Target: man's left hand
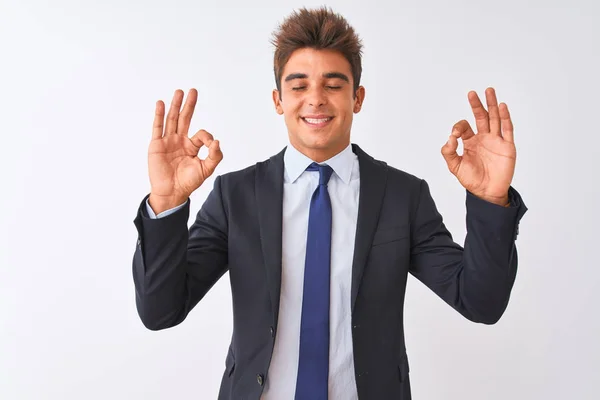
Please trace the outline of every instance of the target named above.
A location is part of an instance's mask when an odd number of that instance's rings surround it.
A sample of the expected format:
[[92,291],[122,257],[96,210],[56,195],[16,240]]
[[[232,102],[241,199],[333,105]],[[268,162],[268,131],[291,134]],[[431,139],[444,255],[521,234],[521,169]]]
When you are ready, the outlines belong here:
[[[516,148],[514,144],[513,127],[507,105],[503,103],[498,104],[494,88],[489,88],[485,91],[488,110],[484,108],[476,92],[472,91],[468,92],[468,98],[474,114],[478,134],[474,133],[470,125],[466,120],[462,120],[455,124],[449,139],[441,150],[451,173],[455,175],[464,188],[476,196],[490,202],[504,206],[508,204],[508,193],[514,173],[516,160]],[[457,155],[458,141],[459,137],[463,142],[463,155]]]

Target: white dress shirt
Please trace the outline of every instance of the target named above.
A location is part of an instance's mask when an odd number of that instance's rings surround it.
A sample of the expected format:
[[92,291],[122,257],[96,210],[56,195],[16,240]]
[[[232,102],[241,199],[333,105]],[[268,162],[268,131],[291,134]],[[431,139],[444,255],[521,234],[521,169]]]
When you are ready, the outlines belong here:
[[[285,400],[294,399],[299,357],[299,344],[308,221],[311,198],[319,183],[319,171],[304,171],[313,161],[295,149],[292,145],[288,145],[284,155],[283,225],[282,234],[282,270],[279,317],[273,353],[261,400]],[[353,400],[358,398],[355,377],[351,325],[351,277],[358,209],[360,179],[358,159],[349,145],[343,151],[322,163],[330,166],[334,171],[328,184],[328,190],[332,204],[332,225],[330,297],[329,400]],[[156,216],[147,202],[148,215],[153,218],[166,216],[182,207],[185,203]]]

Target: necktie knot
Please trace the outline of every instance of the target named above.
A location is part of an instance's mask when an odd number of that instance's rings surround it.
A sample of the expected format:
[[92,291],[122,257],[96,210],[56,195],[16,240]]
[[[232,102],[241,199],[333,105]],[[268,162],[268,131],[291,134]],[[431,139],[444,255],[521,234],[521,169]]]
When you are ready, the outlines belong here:
[[321,165],[317,163],[314,162],[308,166],[306,170],[309,171],[319,171],[320,174],[319,185],[327,185],[327,184],[331,177],[333,172],[333,169],[328,165]]

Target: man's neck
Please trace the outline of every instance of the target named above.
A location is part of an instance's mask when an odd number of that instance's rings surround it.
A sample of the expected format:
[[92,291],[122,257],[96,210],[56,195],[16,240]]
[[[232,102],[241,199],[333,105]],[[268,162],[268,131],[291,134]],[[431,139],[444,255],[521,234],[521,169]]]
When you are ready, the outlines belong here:
[[332,158],[343,151],[350,144],[349,140],[347,143],[343,143],[335,147],[330,148],[318,149],[313,149],[305,148],[295,145],[292,141],[290,143],[296,150],[312,160],[313,161],[319,163],[323,162]]

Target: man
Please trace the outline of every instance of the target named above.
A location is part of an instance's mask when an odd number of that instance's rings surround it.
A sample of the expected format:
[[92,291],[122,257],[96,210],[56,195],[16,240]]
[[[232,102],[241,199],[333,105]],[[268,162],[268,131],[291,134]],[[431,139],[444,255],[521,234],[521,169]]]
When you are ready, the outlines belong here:
[[[145,326],[153,331],[179,325],[219,278],[228,270],[233,298],[233,335],[219,394],[219,399],[411,399],[409,368],[404,339],[403,308],[406,283],[409,272],[469,320],[493,325],[505,311],[517,270],[516,236],[518,224],[526,209],[518,193],[511,186],[516,156],[512,124],[506,104],[498,105],[493,88],[486,91],[487,111],[474,91],[467,95],[476,119],[477,135],[465,120],[458,122],[441,151],[451,171],[466,190],[467,232],[464,248],[455,243],[443,223],[425,181],[375,159],[349,140],[353,116],[360,111],[366,93],[361,84],[361,43],[343,17],[323,8],[315,10],[302,9],[288,17],[274,35],[276,89],[272,92],[276,111],[285,118],[290,145],[269,159],[242,170],[217,176],[211,191],[188,231],[189,196],[212,174],[223,157],[218,140],[203,129],[188,139],[188,131],[198,92],[191,90],[181,111],[183,91],[176,91],[164,125],[165,103],[158,101],[149,153],[150,194],[142,200],[135,222],[139,235],[133,262],[137,309]],[[201,161],[197,156],[202,145],[208,148],[208,157]],[[456,153],[459,137],[464,142],[463,156]]]

